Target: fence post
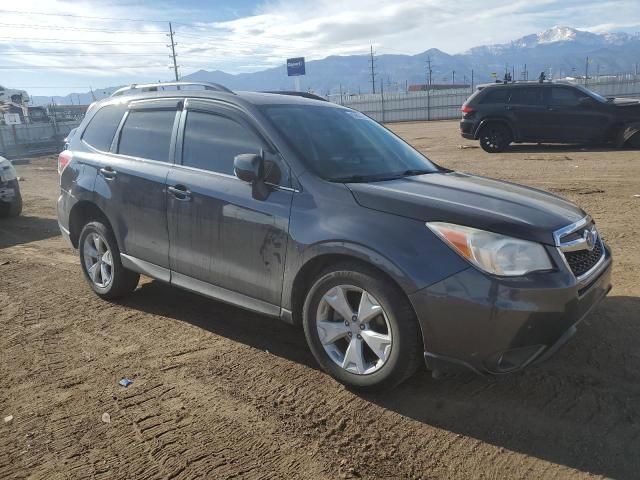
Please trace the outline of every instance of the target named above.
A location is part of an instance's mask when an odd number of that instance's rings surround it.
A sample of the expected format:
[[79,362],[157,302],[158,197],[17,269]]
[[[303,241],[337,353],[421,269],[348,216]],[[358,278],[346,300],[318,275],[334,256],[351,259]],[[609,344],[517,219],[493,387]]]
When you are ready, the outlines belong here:
[[431,120],[430,109],[430,90],[427,86],[427,120],[429,121]]
[[11,127],[13,137],[15,146],[16,148],[16,157],[17,155],[18,157],[22,150],[21,146],[19,143],[16,129],[16,125],[12,124]]
[[6,147],[4,139],[4,132],[0,127],[0,154],[7,155],[6,151]]

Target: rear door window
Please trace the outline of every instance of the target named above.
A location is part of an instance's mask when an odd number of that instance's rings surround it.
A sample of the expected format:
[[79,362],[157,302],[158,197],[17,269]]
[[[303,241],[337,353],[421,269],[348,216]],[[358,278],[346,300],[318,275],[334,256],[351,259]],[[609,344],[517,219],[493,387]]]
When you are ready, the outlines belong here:
[[482,104],[506,104],[508,100],[511,89],[500,87],[490,90],[484,95],[480,102]]
[[115,134],[127,106],[119,105],[107,105],[96,112],[89,124],[84,131],[82,136],[82,140],[89,145],[94,148],[101,151],[109,151]]
[[131,110],[124,123],[120,136],[118,153],[125,155],[164,162],[170,162],[169,156],[176,111],[175,109],[164,109],[160,110],[142,109],[140,110]]
[[536,87],[521,87],[519,88],[514,88],[511,93],[510,102],[511,104],[522,105],[544,105],[544,89]]

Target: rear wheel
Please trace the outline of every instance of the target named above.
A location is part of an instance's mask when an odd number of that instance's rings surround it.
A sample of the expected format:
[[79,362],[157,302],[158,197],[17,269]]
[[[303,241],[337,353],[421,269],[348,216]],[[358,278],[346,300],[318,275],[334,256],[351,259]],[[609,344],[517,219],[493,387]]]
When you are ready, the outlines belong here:
[[356,264],[344,264],[327,270],[316,279],[307,296],[303,311],[303,322],[306,337],[311,350],[321,367],[339,381],[355,388],[370,391],[390,388],[402,382],[414,373],[420,364],[422,350],[420,333],[416,317],[406,297],[397,286],[372,269]]
[[120,260],[120,253],[114,237],[109,228],[99,221],[92,221],[84,226],[79,238],[79,252],[82,269],[86,279],[93,290],[101,297],[107,299],[114,299],[129,293],[136,289],[139,279],[139,274],[124,268]]
[[479,138],[482,149],[489,153],[497,153],[502,152],[507,149],[507,148],[512,141],[512,136],[510,130],[505,125],[497,123],[489,123],[491,124],[484,125],[480,131]]

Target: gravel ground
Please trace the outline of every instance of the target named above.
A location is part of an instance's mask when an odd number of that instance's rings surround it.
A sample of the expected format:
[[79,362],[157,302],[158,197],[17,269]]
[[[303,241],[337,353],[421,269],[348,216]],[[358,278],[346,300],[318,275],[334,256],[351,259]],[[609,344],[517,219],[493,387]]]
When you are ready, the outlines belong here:
[[[0,419],[0,459],[0,478],[287,478],[582,478],[592,476],[636,479],[640,470],[640,286],[640,187],[640,153],[636,151],[584,150],[578,147],[517,146],[504,154],[490,155],[459,137],[455,122],[397,124],[390,127],[442,166],[539,187],[569,198],[590,212],[615,253],[614,289],[600,307],[581,325],[576,336],[549,361],[518,374],[494,378],[462,376],[435,381],[424,370],[393,392],[364,396],[349,391],[318,370],[299,329],[145,279],[135,293],[118,303],[108,303],[94,296],[82,278],[77,255],[59,236],[54,212],[58,188],[54,157],[41,158],[17,167],[25,200],[24,215],[0,222]],[[134,381],[126,390],[117,383],[124,375]]]

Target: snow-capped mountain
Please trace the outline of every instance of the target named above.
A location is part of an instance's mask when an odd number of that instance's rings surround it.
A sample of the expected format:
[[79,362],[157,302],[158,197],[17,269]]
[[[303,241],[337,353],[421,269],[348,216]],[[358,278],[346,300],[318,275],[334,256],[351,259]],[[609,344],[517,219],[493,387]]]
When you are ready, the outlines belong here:
[[564,26],[556,26],[541,33],[528,35],[504,44],[498,44],[475,47],[466,52],[471,55],[490,52],[494,54],[515,49],[535,48],[544,45],[564,43],[585,46],[595,47],[618,46],[624,45],[639,40],[638,36],[620,32],[599,34],[570,27]]
[[[427,59],[431,59],[433,83],[442,83],[470,83],[472,70],[475,83],[491,81],[493,72],[501,78],[507,69],[515,74],[515,79],[522,78],[525,67],[529,79],[536,78],[541,71],[552,72],[554,77],[566,75],[582,75],[585,71],[586,58],[589,58],[589,75],[633,72],[640,61],[640,35],[631,35],[624,33],[594,33],[565,26],[557,26],[540,33],[525,36],[508,43],[475,47],[462,54],[451,55],[436,49],[430,49],[415,55],[381,55],[376,57],[377,83],[376,91],[379,91],[379,82],[383,80],[385,90],[403,90],[406,84],[425,83]],[[332,56],[320,60],[308,61],[306,67],[307,75],[301,78],[302,87],[324,95],[328,92],[337,93],[341,86],[344,93],[367,93],[371,90],[369,59],[368,54],[347,56]],[[211,81],[221,83],[234,90],[266,90],[293,89],[293,80],[287,77],[284,66],[251,73],[231,74],[212,69],[204,62],[201,70],[184,76],[184,80]],[[88,103],[91,94],[72,94],[75,102]],[[49,103],[52,97],[32,97],[35,103]],[[97,98],[110,94],[110,88],[94,92]],[[55,97],[57,103],[71,103],[70,97]]]

